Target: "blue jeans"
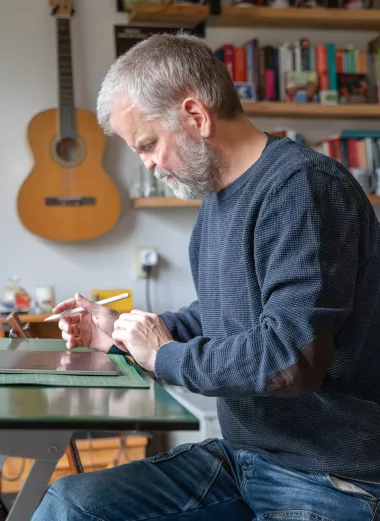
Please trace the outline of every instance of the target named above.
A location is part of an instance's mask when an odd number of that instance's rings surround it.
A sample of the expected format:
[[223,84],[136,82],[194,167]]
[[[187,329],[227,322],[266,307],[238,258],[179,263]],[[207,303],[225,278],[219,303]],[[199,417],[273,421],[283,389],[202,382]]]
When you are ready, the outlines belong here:
[[351,491],[341,491],[341,483],[335,484],[335,478],[327,474],[298,472],[281,466],[264,456],[244,450],[231,450],[223,440],[207,440],[203,443],[182,445],[169,452],[148,459],[101,471],[64,477],[50,487],[31,521],[142,521],[146,520],[165,521],[253,521],[380,521],[380,483],[350,482],[359,487]]

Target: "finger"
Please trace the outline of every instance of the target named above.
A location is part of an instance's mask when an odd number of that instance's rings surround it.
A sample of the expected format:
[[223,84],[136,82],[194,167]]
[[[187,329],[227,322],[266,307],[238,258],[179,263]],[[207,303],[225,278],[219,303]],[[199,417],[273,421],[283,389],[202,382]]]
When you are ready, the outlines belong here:
[[131,355],[130,355],[128,350],[125,346],[123,342],[115,341],[115,345],[121,350],[129,354],[129,358],[133,361],[133,359]]
[[148,316],[152,318],[159,316],[153,313],[152,313],[137,309],[133,309],[129,314],[139,315],[143,315]]
[[82,341],[80,337],[71,335],[64,332],[62,334],[63,341],[65,339],[67,348],[70,349],[77,347],[81,347],[82,345]]
[[66,321],[67,320],[59,319],[61,320],[58,322],[58,326],[60,330],[64,332],[70,334],[68,335],[79,336],[80,334],[80,329],[78,325],[76,324],[71,324]]
[[92,302],[81,295],[77,293],[75,295],[75,299],[78,307],[82,307],[87,311],[95,315],[97,315],[102,312],[103,309],[104,311],[104,306]]
[[67,300],[60,303],[55,307],[52,309],[53,314],[58,314],[71,309],[73,309],[78,306],[77,305],[75,298],[72,298]]
[[80,313],[78,313],[78,314],[61,317],[60,320],[66,321],[69,324],[76,324],[80,322],[82,314]]
[[134,324],[144,322],[144,317],[140,316],[134,316],[136,317],[131,317],[127,319],[119,319],[115,321],[114,326],[114,330],[121,329],[119,330],[128,329]]
[[115,341],[123,342],[126,346],[129,337],[129,333],[125,330],[114,330],[112,334],[112,339]]

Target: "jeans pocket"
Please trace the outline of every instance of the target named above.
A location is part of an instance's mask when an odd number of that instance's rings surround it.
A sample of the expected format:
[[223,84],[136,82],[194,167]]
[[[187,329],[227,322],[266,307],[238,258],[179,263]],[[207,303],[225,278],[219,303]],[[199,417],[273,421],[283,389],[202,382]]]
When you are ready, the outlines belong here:
[[276,511],[268,512],[264,513],[253,519],[253,521],[265,521],[269,520],[286,521],[335,521],[334,519],[323,516],[314,512],[303,510],[286,510],[282,511]]
[[153,464],[169,460],[181,454],[190,450],[195,445],[191,443],[187,443],[178,446],[174,448],[167,452],[160,453],[157,455],[147,458],[146,461]]

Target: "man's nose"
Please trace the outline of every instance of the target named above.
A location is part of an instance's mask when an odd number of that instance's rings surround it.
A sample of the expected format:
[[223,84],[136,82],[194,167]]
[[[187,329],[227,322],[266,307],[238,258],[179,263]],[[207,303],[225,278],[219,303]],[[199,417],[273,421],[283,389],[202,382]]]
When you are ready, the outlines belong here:
[[150,159],[146,159],[142,161],[144,162],[146,168],[150,171],[154,170],[154,169],[156,165],[154,161]]

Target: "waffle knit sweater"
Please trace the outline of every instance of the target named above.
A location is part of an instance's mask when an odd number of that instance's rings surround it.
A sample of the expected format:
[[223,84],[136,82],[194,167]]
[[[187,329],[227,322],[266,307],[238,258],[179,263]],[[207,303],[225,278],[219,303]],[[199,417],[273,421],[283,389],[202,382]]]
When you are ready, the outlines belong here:
[[336,161],[288,139],[277,139],[268,144],[258,161],[229,186],[205,199],[201,206],[190,243],[190,262],[198,299],[185,310],[161,315],[175,339],[158,350],[155,368],[157,377],[169,384],[184,386],[194,393],[218,397],[218,414],[224,439],[234,448],[246,449],[265,454],[283,465],[303,471],[328,472],[347,478],[380,480],[380,228],[372,207],[363,191],[351,174]]

